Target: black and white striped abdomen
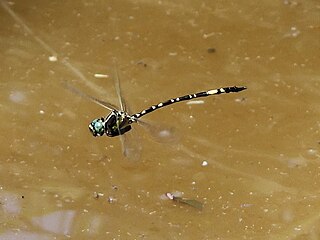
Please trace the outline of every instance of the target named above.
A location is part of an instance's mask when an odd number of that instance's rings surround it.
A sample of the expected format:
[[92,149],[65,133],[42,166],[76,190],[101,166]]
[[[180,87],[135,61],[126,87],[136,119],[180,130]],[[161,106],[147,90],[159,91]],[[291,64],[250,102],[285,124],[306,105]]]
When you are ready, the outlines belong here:
[[134,118],[139,118],[158,109],[175,103],[178,102],[184,101],[196,98],[205,97],[212,95],[216,95],[226,93],[238,92],[246,89],[246,87],[240,87],[235,86],[231,87],[226,87],[215,89],[210,90],[196,93],[182,96],[180,97],[170,99],[164,102],[160,102],[160,103],[156,105],[152,105],[152,106],[144,110],[139,113],[132,115]]

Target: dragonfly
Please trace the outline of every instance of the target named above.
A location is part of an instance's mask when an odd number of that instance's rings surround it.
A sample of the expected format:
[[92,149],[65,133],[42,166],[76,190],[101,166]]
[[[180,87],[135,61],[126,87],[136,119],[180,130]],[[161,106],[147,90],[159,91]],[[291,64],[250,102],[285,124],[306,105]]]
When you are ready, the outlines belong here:
[[236,93],[248,89],[244,86],[223,87],[195,93],[173,98],[170,99],[151,106],[135,114],[131,114],[127,111],[127,107],[125,102],[122,96],[119,75],[116,67],[114,81],[117,95],[120,106],[120,108],[108,102],[103,101],[92,96],[88,95],[73,87],[68,84],[65,85],[68,89],[76,94],[86,98],[99,105],[109,110],[110,112],[107,116],[98,118],[96,118],[90,122],[89,127],[88,125],[90,131],[94,137],[98,137],[106,135],[108,137],[113,137],[120,136],[121,141],[122,145],[123,154],[128,158],[128,149],[130,149],[126,147],[126,138],[123,137],[126,133],[132,129],[132,124],[137,123],[144,125],[150,125],[140,119],[140,118],[157,110],[176,103],[193,99],[198,98],[207,97],[213,95],[217,95],[231,93]]
[[92,121],[89,125],[89,130],[91,131],[92,135],[96,137],[105,135],[109,137],[113,137],[117,136],[122,135],[131,130],[131,124],[138,122],[140,118],[150,113],[159,109],[170,105],[176,103],[193,99],[197,98],[229,93],[233,93],[242,91],[247,88],[243,86],[234,86],[232,87],[224,87],[195,93],[186,95],[180,97],[172,98],[168,100],[149,107],[139,112],[132,115],[125,111],[116,109],[109,104],[102,102],[99,99],[99,104],[104,106],[108,108],[111,112],[105,117],[97,118]]

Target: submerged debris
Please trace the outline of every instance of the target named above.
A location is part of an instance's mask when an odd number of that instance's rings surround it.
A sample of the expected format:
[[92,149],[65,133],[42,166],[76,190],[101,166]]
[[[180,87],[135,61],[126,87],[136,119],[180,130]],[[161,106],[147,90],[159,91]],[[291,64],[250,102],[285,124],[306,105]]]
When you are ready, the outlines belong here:
[[93,195],[94,198],[97,199],[104,196],[104,194],[100,192],[94,192]]
[[208,48],[207,51],[209,53],[215,53],[216,51],[216,49],[214,48]]
[[110,204],[115,202],[116,200],[117,202],[117,199],[111,196],[109,196],[107,200],[109,202],[107,203],[111,203]]
[[137,62],[137,65],[142,65],[143,67],[147,67],[147,63],[142,60],[141,60]]
[[203,206],[204,205],[200,202],[194,199],[190,199],[184,198],[177,196],[175,196],[171,193],[168,192],[165,194],[168,199],[169,197],[169,199],[179,203],[186,204],[197,209],[202,210]]

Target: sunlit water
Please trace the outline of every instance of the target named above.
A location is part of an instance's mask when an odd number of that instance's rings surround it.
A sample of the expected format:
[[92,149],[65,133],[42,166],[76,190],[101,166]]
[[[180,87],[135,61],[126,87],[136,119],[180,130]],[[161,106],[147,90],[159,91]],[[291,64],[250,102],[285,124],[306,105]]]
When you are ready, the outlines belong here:
[[[320,143],[320,109],[319,105],[320,67],[320,30],[319,3],[315,1],[73,1],[1,1],[0,16],[1,129],[0,202],[1,206],[0,239],[149,239],[320,239],[320,193],[319,189]],[[92,137],[88,129],[90,120],[109,114],[107,110],[67,90],[64,84],[68,82],[85,93],[119,106],[114,85],[113,57],[116,57],[124,97],[128,106],[133,113],[170,98],[224,86],[243,85],[249,88],[241,93],[204,98],[196,102],[179,103],[157,111],[143,118],[147,123],[153,124],[154,130],[135,124],[127,136],[132,145],[141,148],[138,161],[131,161],[123,157],[120,138]],[[201,202],[204,207],[200,210],[164,197],[168,192]],[[168,141],[153,140],[161,128],[163,136],[169,136]]]

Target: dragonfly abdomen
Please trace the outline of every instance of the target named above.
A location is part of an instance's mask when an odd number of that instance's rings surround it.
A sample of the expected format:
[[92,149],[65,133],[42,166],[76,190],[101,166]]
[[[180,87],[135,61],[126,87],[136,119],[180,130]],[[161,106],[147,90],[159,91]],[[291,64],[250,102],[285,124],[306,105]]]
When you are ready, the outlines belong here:
[[212,95],[216,95],[226,93],[238,92],[246,89],[246,87],[240,87],[234,86],[232,87],[226,87],[215,89],[210,90],[186,95],[179,97],[170,99],[166,101],[160,103],[156,105],[152,105],[152,106],[140,112],[133,115],[132,116],[137,119],[145,115],[163,107],[179,102],[188,100],[196,98],[205,97]]

